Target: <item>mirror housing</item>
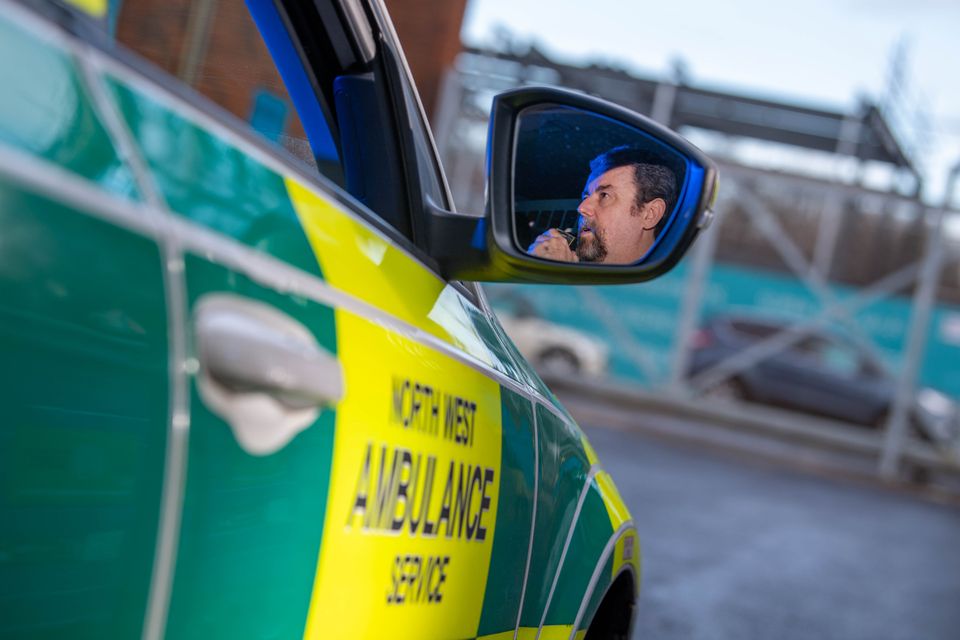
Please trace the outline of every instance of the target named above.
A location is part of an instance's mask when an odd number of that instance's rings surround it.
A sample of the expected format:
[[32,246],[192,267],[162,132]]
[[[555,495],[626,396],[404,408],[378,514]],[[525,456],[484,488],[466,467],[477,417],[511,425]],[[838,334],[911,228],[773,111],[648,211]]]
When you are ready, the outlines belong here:
[[[487,199],[485,217],[479,218],[446,212],[428,202],[431,215],[428,227],[428,250],[446,277],[462,280],[576,284],[607,284],[645,281],[666,273],[680,260],[699,232],[709,225],[717,189],[717,168],[705,154],[675,133],[644,116],[605,101],[583,94],[555,88],[536,87],[513,90],[494,97],[487,148]],[[611,264],[557,261],[531,255],[526,244],[533,231],[524,232],[525,225],[534,226],[532,215],[525,218],[517,210],[526,202],[518,192],[518,179],[522,190],[547,191],[557,182],[571,183],[569,166],[564,180],[550,180],[550,171],[540,171],[536,159],[542,156],[549,170],[553,164],[583,166],[574,184],[562,184],[568,219],[577,217],[579,190],[587,176],[589,159],[618,140],[639,141],[669,165],[677,178],[676,203],[664,216],[665,224],[659,225],[652,245],[639,260],[631,264]],[[530,159],[531,149],[538,152],[556,147],[557,153],[540,153]],[[518,177],[518,157],[524,159],[522,170],[526,178]],[[570,144],[570,136],[580,140],[583,144]],[[530,180],[531,168],[541,177]]]

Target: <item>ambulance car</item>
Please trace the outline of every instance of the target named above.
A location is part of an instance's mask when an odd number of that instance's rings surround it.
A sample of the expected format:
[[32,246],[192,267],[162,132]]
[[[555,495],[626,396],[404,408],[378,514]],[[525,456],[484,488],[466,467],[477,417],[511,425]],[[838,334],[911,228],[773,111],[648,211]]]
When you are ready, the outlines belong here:
[[[476,282],[610,284],[650,280],[674,265],[709,219],[717,175],[711,162],[681,138],[640,116],[593,97],[542,87],[521,88],[495,98],[491,118],[485,211],[456,212],[400,45],[381,0],[0,0],[0,577],[0,638],[413,638],[627,638],[641,582],[640,546],[633,519],[583,433],[507,338]],[[664,229],[643,259],[629,266],[554,262],[530,255],[519,237],[530,230],[527,212],[540,205],[576,207],[590,157],[615,145],[640,145],[675,168],[679,193]]]

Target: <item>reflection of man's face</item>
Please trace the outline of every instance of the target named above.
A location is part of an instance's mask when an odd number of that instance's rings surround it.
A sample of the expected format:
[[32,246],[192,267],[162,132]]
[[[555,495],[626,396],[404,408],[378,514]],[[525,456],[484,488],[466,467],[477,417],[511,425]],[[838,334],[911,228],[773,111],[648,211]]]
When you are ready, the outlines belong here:
[[[580,261],[613,264],[631,264],[640,259],[653,242],[653,229],[662,215],[662,199],[655,199],[638,209],[636,202],[637,191],[633,166],[621,166],[609,170],[589,182],[578,210],[580,214],[577,253]],[[659,201],[660,207],[656,211],[650,210],[651,205]]]

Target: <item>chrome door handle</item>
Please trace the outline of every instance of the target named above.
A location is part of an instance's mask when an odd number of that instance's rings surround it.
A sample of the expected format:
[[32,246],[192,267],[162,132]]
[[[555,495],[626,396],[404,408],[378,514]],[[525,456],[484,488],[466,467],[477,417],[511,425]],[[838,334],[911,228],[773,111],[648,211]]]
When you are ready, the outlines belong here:
[[335,404],[343,395],[342,372],[337,358],[321,346],[310,331],[294,319],[266,304],[230,294],[209,294],[198,302],[194,318],[200,371],[197,383],[205,403],[231,425],[240,444],[251,453],[263,454],[275,451],[316,420],[320,409]]
[[295,322],[272,308],[239,298],[226,302],[221,296],[216,305],[210,304],[201,305],[197,315],[197,336],[201,364],[217,382],[236,392],[258,391],[270,394],[293,408],[325,405],[338,401],[342,394],[342,382],[337,359],[316,343],[315,339],[298,322],[296,328],[279,325]]

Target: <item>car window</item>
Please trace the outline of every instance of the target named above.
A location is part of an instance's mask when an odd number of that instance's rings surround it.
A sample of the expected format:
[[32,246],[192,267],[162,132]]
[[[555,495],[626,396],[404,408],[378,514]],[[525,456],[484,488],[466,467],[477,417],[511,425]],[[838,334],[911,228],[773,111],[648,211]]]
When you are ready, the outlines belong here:
[[[452,203],[448,201],[448,194],[437,154],[416,91],[412,74],[407,66],[402,54],[387,46],[385,50],[389,64],[400,81],[400,89],[409,127],[413,140],[414,152],[416,156],[420,185],[423,195],[432,200],[434,204],[447,209],[452,208]],[[382,27],[398,39],[390,20],[375,6],[373,11],[378,14]]]
[[[270,35],[271,27],[262,16],[259,30],[246,4],[238,0],[214,3],[166,2],[155,0],[126,0],[117,6],[111,27],[116,41],[156,65],[179,83],[189,86],[241,120],[253,131],[342,186],[343,179],[333,133],[327,121],[321,117],[310,117],[309,135],[260,31]],[[284,53],[275,49],[275,56]]]
[[425,195],[432,199],[438,205],[445,208],[449,207],[441,180],[441,176],[434,151],[426,130],[426,125],[421,118],[417,100],[412,87],[408,84],[404,83],[403,87],[405,100],[414,142],[414,148],[417,158],[417,164],[420,175],[420,183]]
[[819,337],[811,336],[807,336],[796,342],[790,349],[794,352],[809,358],[815,358],[819,359],[822,350],[825,343]]
[[846,345],[830,341],[820,341],[818,345],[818,357],[821,364],[826,370],[837,375],[848,377],[856,376],[862,369],[860,357],[855,351]]
[[[410,202],[403,174],[403,152],[391,130],[394,115],[383,111],[392,107],[380,99],[387,80],[384,71],[392,65],[404,76],[399,56],[391,50],[383,60],[364,70],[344,68],[334,51],[319,44],[328,36],[317,31],[323,27],[306,15],[281,17],[282,12],[297,8],[285,5],[283,10],[269,0],[222,0],[218,2],[190,2],[186,0],[128,0],[110,4],[108,17],[99,24],[109,39],[159,68],[166,77],[152,78],[175,88],[187,86],[234,116],[233,126],[243,126],[263,140],[320,173],[364,205],[356,211],[391,236],[408,251],[420,257],[411,226]],[[434,148],[413,87],[401,78],[397,105],[410,135],[406,151],[409,165],[416,164],[417,189],[439,207],[451,207]],[[479,299],[477,289],[472,283],[452,282],[475,306]]]
[[[414,141],[414,149],[416,154],[419,173],[420,187],[425,195],[431,199],[434,203],[446,209],[452,209],[453,203],[449,200],[438,157],[427,130],[428,125],[424,120],[412,85],[404,83],[404,94]],[[465,281],[455,281],[454,285],[461,289],[474,304],[479,304],[481,294],[479,285],[475,282]]]
[[733,320],[730,325],[737,331],[754,339],[764,339],[772,336],[780,331],[781,327],[755,323],[744,320]]

